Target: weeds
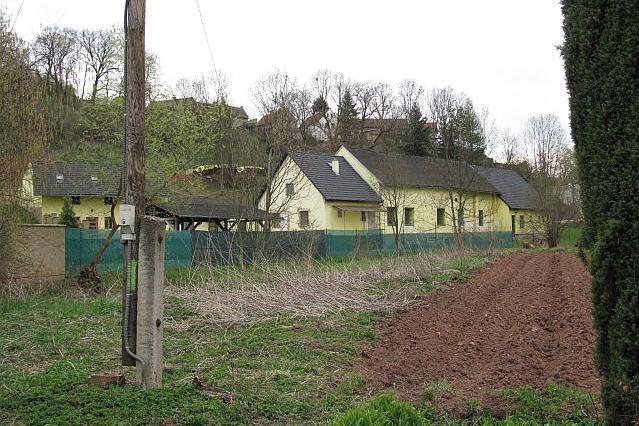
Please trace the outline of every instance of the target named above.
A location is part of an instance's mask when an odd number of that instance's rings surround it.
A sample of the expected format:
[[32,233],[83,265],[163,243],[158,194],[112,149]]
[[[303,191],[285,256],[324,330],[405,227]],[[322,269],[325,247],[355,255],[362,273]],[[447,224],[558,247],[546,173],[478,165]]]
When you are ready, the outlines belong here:
[[421,393],[421,397],[422,405],[435,401],[442,397],[443,395],[452,393],[453,389],[453,386],[445,380],[441,380],[425,384],[423,388]]

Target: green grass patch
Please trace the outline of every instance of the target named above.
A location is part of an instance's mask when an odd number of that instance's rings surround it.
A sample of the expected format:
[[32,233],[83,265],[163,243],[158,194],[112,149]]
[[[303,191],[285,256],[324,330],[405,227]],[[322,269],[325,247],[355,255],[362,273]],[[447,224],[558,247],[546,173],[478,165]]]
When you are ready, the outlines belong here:
[[583,230],[582,226],[576,225],[568,225],[561,229],[558,242],[559,246],[566,247],[575,247],[581,238],[581,235]]
[[417,426],[427,424],[426,420],[416,408],[409,404],[399,401],[391,395],[382,395],[371,401],[354,408],[334,421],[333,426],[381,426],[394,425]]
[[438,380],[438,381],[425,384],[423,387],[421,394],[421,400],[423,405],[437,400],[443,396],[443,395],[452,393],[453,389],[452,385],[445,380]]

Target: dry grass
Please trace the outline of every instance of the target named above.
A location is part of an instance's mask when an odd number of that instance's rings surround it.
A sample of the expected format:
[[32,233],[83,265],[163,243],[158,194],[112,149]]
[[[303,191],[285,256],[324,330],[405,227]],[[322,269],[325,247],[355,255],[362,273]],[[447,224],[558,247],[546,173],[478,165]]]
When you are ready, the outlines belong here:
[[255,266],[252,273],[230,272],[222,277],[218,274],[209,276],[192,276],[180,281],[170,283],[167,287],[167,293],[184,301],[188,308],[202,321],[215,324],[248,323],[271,319],[283,314],[295,317],[320,316],[343,311],[375,311],[395,309],[412,303],[418,295],[433,288],[433,283],[428,279],[435,274],[458,271],[445,268],[456,257],[449,253],[421,253],[415,254],[364,260],[354,260],[348,263],[326,267],[309,268],[304,264],[277,264],[267,263]]

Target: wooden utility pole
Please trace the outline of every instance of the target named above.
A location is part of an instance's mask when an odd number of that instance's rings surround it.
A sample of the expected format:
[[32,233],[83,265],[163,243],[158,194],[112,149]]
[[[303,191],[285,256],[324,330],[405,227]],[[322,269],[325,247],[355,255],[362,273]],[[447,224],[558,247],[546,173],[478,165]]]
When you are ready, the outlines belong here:
[[[134,234],[139,236],[140,220],[145,210],[145,94],[145,0],[126,0],[126,35],[125,81],[126,87],[125,130],[126,140],[124,157],[123,202],[135,206],[135,215]],[[136,353],[137,284],[137,278],[138,240],[124,241],[124,268],[125,286],[123,286],[123,327],[127,327],[129,333],[123,333],[128,339],[123,339],[122,352],[122,365],[137,365],[130,353]],[[128,311],[126,308],[128,299]]]

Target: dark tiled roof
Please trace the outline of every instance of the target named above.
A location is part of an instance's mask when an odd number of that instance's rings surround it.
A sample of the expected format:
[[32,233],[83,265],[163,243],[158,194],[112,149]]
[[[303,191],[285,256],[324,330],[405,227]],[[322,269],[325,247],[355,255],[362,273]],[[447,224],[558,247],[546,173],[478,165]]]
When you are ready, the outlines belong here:
[[[343,157],[337,157],[325,154],[301,153],[292,153],[291,157],[327,201],[356,201],[378,203],[382,202],[380,197],[361,177],[346,161]],[[333,158],[339,160],[339,176],[332,171],[330,164]]]
[[110,166],[103,165],[99,166],[93,163],[83,162],[39,161],[32,161],[34,195],[39,196],[115,196],[118,194],[120,175],[121,177],[120,165]]
[[327,115],[326,114],[325,112],[320,111],[315,113],[314,113],[303,121],[302,126],[308,126],[306,127],[312,126],[318,124],[321,120],[323,118]]
[[[32,162],[34,195],[39,196],[119,196],[121,164],[100,164],[89,162],[67,161],[50,161],[38,160]],[[162,182],[157,179],[152,179],[147,176],[146,184],[147,194],[152,193],[156,195],[166,195],[167,191]]]
[[475,170],[493,185],[499,192],[502,199],[507,203],[510,208],[517,209],[538,209],[540,204],[540,197],[537,191],[515,171],[506,169],[496,168],[490,168],[477,166],[473,166]]
[[239,119],[248,120],[248,115],[244,109],[243,106],[238,107],[232,106],[229,105],[228,107],[235,117]]
[[486,179],[476,172],[467,163],[428,157],[407,156],[405,155],[380,153],[364,149],[347,148],[359,161],[385,185],[392,186],[423,187],[433,187],[459,189],[487,193],[498,193],[499,191],[489,183]]
[[178,198],[166,203],[154,203],[149,206],[161,211],[171,216],[177,216],[182,218],[201,219],[219,219],[223,220],[230,219],[257,220],[264,220],[268,216],[266,212],[253,206],[242,204],[236,200],[219,197],[212,197],[194,196]]

